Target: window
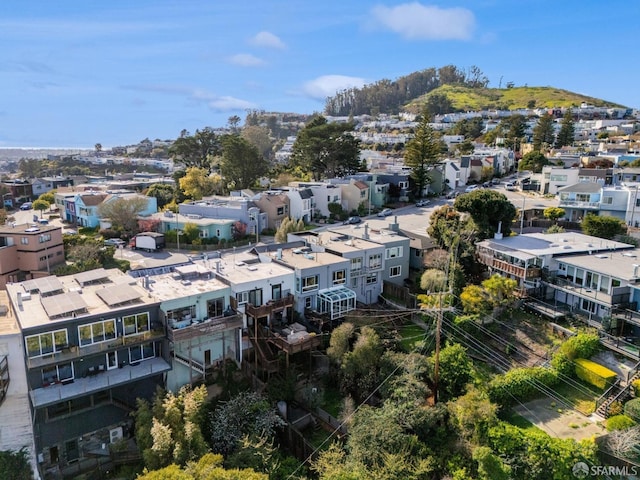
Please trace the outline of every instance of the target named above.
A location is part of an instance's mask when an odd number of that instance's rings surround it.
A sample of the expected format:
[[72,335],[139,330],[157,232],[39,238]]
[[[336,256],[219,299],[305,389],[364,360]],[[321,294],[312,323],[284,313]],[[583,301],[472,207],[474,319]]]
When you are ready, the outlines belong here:
[[213,318],[218,317],[223,315],[224,309],[224,298],[220,297],[220,298],[213,299],[207,301],[207,314],[208,318]]
[[48,367],[42,370],[42,381],[44,385],[71,380],[74,378],[73,364],[70,362]]
[[398,187],[401,189],[407,189],[409,186],[409,182],[407,181],[402,181],[398,182]]
[[146,313],[142,313],[123,317],[122,319],[124,326],[124,336],[133,335],[138,335],[150,330],[150,320],[148,312],[144,312]]
[[21,237],[21,244],[25,245],[29,244],[29,240],[28,237]]
[[151,358],[155,358],[155,344],[152,342],[145,344],[136,346],[129,349],[129,363],[137,362]]
[[196,305],[190,305],[166,311],[166,317],[169,323],[184,321],[190,321],[196,318]]
[[39,243],[43,243],[47,242],[51,240],[51,234],[42,234],[38,236],[39,242]]
[[369,258],[369,268],[371,269],[380,268],[382,265],[382,256],[379,252],[378,254],[370,255]]
[[37,357],[61,351],[68,346],[67,329],[48,332],[42,334],[29,336],[25,337],[28,355],[31,358]]
[[238,305],[245,304],[249,303],[255,306],[262,305],[262,289],[256,289],[237,293],[236,297]]
[[310,309],[312,308],[313,302],[313,296],[307,296],[309,297],[305,297],[304,302],[305,300],[305,308]]
[[611,205],[612,205],[613,201],[613,197],[607,196],[609,197],[603,197],[602,202],[602,204]]
[[318,289],[318,275],[313,275],[315,276],[310,276],[302,278],[302,292],[305,292],[314,290]]
[[561,201],[565,201],[569,200],[569,193],[561,193],[560,195],[560,199]]
[[576,200],[580,202],[589,202],[591,197],[589,194],[576,194]]
[[216,237],[220,238],[221,236],[221,231],[220,229],[216,229]]
[[340,285],[345,283],[346,281],[346,271],[344,270],[340,270],[338,271],[334,271],[333,274],[333,285]]
[[356,288],[358,284],[358,277],[353,277],[351,283],[352,288]]
[[365,190],[361,190],[360,193],[360,197],[363,198],[367,197],[367,191]]
[[390,259],[395,258],[402,257],[403,253],[403,247],[401,246],[397,246],[395,247],[387,248],[385,252],[385,259]]
[[199,230],[199,238],[208,238],[209,235],[207,230]]
[[280,216],[285,214],[286,212],[285,207],[283,206],[279,206],[281,207],[277,207],[277,215]]
[[367,285],[377,283],[377,274],[369,274],[371,275],[367,275],[365,280]]
[[550,181],[557,182],[565,182],[568,180],[568,176],[566,175],[550,175]]
[[401,266],[392,266],[391,268],[390,266],[389,276],[392,277],[396,277],[401,275]]
[[353,271],[362,269],[362,258],[358,257],[359,258],[352,258],[351,261],[351,270]]
[[248,303],[248,291],[244,291],[246,292],[240,292],[236,294],[236,298],[238,305],[240,305]]
[[78,327],[78,333],[80,344],[80,346],[84,346],[102,342],[116,338],[115,319],[110,319],[108,320],[102,321],[84,325]]

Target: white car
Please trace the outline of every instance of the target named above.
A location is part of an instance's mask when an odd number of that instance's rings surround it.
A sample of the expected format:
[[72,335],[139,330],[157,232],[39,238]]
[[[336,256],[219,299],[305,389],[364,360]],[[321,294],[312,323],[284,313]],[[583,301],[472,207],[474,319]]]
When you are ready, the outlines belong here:
[[505,190],[510,191],[515,191],[516,189],[515,183],[509,182],[505,184]]
[[376,215],[379,217],[384,217],[392,215],[393,211],[393,210],[389,208],[385,208]]
[[469,193],[474,191],[478,189],[479,188],[478,185],[470,185],[465,189],[465,193]]
[[417,207],[424,207],[428,206],[431,202],[427,199],[423,199],[416,202],[415,205]]

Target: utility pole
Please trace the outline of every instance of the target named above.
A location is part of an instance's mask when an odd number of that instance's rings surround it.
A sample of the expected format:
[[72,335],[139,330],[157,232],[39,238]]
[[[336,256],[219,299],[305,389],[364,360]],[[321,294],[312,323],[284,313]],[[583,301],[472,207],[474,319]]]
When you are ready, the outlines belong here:
[[522,236],[523,230],[524,218],[525,206],[526,198],[527,197],[523,196],[523,203],[521,212],[520,225],[520,233]]

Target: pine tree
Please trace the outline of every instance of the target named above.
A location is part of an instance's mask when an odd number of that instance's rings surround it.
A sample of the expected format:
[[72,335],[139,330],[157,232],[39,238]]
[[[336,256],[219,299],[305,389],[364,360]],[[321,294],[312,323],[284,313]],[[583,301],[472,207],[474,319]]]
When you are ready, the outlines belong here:
[[561,123],[561,127],[557,137],[555,147],[560,148],[564,146],[568,146],[572,145],[575,139],[575,129],[572,111],[569,108],[564,115]]
[[539,151],[544,148],[547,148],[554,144],[555,137],[554,133],[553,116],[546,114],[541,116],[533,131],[533,147],[534,151]]

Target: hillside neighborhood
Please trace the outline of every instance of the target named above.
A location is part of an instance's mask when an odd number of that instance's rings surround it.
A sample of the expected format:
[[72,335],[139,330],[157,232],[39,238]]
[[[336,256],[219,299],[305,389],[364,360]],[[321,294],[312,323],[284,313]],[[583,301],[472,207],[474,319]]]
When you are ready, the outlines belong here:
[[[210,452],[224,456],[208,464],[210,468],[253,469],[233,478],[552,478],[547,466],[568,479],[576,462],[616,465],[619,473],[640,469],[640,403],[640,123],[637,110],[600,106],[581,106],[427,114],[336,116],[300,116],[264,112],[247,118],[249,125],[187,132],[175,141],[146,139],[139,144],[27,159],[0,158],[3,210],[0,243],[0,450],[22,451],[37,478],[153,478],[149,472],[171,467],[185,473]],[[263,431],[238,428],[225,437],[229,423],[219,416],[243,395],[263,395],[247,412],[265,414]],[[523,445],[540,447],[540,460]],[[257,132],[269,141],[258,148]],[[198,143],[198,155],[186,147]]]

